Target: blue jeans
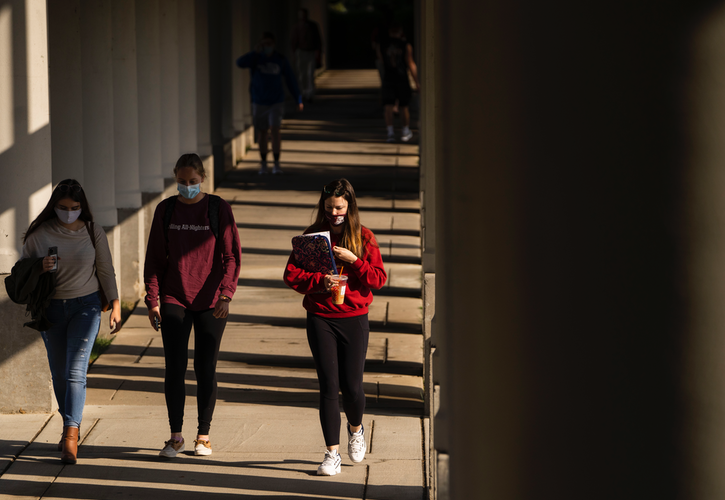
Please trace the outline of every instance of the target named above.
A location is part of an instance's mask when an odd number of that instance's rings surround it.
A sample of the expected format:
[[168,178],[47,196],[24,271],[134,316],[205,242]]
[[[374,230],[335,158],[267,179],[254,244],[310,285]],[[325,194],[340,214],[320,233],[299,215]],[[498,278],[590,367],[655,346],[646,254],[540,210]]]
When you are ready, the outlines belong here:
[[52,299],[46,313],[48,319],[53,325],[50,329],[41,333],[46,347],[55,395],[64,426],[80,427],[86,395],[86,377],[93,345],[100,328],[101,312],[100,294],[96,292],[86,296],[70,299]]

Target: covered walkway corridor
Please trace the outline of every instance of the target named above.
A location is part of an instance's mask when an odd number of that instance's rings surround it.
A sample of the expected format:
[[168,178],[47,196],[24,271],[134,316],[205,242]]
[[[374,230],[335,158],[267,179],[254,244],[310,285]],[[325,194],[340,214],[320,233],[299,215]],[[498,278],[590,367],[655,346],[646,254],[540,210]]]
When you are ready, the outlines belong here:
[[[0,470],[1,498],[113,498],[118,495],[151,500],[162,498],[326,498],[420,500],[426,490],[424,450],[426,422],[423,413],[423,369],[418,182],[418,145],[382,143],[377,72],[331,71],[320,78],[320,94],[307,110],[284,121],[283,175],[258,175],[259,160],[254,150],[228,174],[215,192],[232,204],[242,243],[242,270],[222,343],[218,368],[219,394],[211,435],[213,456],[196,458],[191,450],[171,461],[157,457],[168,429],[163,389],[164,363],[161,336],[150,327],[143,302],[134,311],[108,351],[92,364],[78,465],[64,466],[57,460],[55,447],[62,424],[58,415],[0,415]],[[322,185],[342,176],[350,180],[356,190],[363,223],[376,234],[389,278],[385,288],[376,293],[370,311],[371,335],[364,380],[367,403],[365,426],[369,430],[367,459],[359,465],[350,463],[343,449],[343,473],[327,479],[314,475],[325,450],[317,412],[317,380],[306,337],[302,296],[286,287],[280,278],[291,248],[291,238],[307,228]],[[186,438],[190,441],[195,425],[193,358],[189,361]]]
[[[76,482],[121,491],[140,473],[144,481],[126,491],[150,495],[172,485],[215,490],[217,497],[277,497],[491,499],[704,500],[725,498],[725,258],[725,140],[725,0],[662,1],[411,0],[408,25],[421,74],[416,144],[384,143],[373,71],[319,69],[320,95],[308,109],[285,117],[282,176],[258,177],[247,73],[234,68],[235,57],[252,49],[264,30],[274,31],[285,48],[298,7],[307,7],[313,20],[370,49],[370,34],[343,22],[347,7],[364,13],[400,0],[0,0],[0,273],[8,273],[20,254],[22,234],[59,180],[73,176],[83,183],[111,244],[123,302],[130,310],[142,294],[142,263],[151,209],[176,190],[170,173],[180,153],[198,151],[215,176],[209,183],[233,203],[244,245],[240,297],[224,348],[222,401],[217,418],[239,432],[212,438],[220,450],[212,477],[196,472],[197,458],[185,457],[179,470],[148,462],[162,432],[159,346],[138,310],[131,316],[121,341],[94,366],[86,436],[87,464],[60,470],[48,447],[57,437],[53,400],[42,341],[22,326],[25,311],[0,292],[0,411],[2,415],[2,459],[11,464],[0,483],[46,487],[60,498],[84,497]],[[300,300],[278,281],[290,238],[308,223],[316,194],[327,179],[347,175],[363,196],[365,221],[378,235],[392,279],[373,307],[374,330],[366,376],[372,443],[370,461],[324,483],[305,475],[318,461],[312,376],[303,336]],[[297,416],[303,431],[285,439],[287,414]],[[124,442],[120,421],[133,426],[132,442]],[[347,41],[323,51],[345,57]]]

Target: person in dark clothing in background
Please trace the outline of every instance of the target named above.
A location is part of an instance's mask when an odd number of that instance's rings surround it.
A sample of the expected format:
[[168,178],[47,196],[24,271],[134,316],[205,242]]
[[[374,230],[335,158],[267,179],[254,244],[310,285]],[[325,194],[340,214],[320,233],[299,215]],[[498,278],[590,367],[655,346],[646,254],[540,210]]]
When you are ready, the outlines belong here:
[[298,13],[298,21],[293,30],[291,38],[291,48],[294,55],[296,65],[297,75],[299,79],[303,99],[309,102],[313,102],[315,91],[315,69],[321,66],[321,57],[322,41],[318,25],[314,22],[309,20],[309,15],[307,9],[300,9]]
[[296,78],[287,59],[281,54],[275,50],[275,36],[271,33],[265,32],[256,50],[239,57],[236,62],[237,66],[241,68],[250,68],[252,75],[250,89],[252,101],[253,118],[256,138],[259,145],[261,160],[259,175],[268,173],[267,162],[268,143],[267,145],[268,130],[271,130],[274,162],[273,174],[281,174],[282,170],[280,165],[281,141],[281,124],[284,111],[284,92],[283,79],[297,103],[298,110],[303,111],[302,98],[297,83]]
[[413,136],[412,132],[409,127],[410,121],[409,105],[412,95],[412,90],[409,81],[408,70],[414,81],[415,91],[419,91],[419,82],[417,72],[417,67],[413,59],[412,46],[404,40],[402,27],[398,24],[391,24],[389,31],[389,38],[379,45],[378,56],[383,62],[382,96],[384,108],[384,115],[387,128],[387,142],[395,142],[393,119],[393,109],[397,99],[404,124],[401,137],[401,141],[408,142]]

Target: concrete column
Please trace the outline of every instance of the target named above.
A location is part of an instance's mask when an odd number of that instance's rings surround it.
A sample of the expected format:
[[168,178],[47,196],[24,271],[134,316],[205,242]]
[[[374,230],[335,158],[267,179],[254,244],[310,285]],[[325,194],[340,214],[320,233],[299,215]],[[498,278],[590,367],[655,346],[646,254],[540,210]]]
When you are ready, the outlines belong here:
[[115,169],[116,193],[116,205],[120,208],[141,208],[141,200],[139,177],[139,142],[138,125],[139,121],[138,82],[136,55],[136,23],[135,2],[124,0],[112,0],[112,25],[113,41],[112,48],[113,60],[114,150],[114,163],[119,167]]
[[233,69],[231,73],[232,83],[231,89],[232,99],[232,126],[235,132],[240,132],[246,129],[245,116],[245,104],[250,101],[249,92],[249,70],[236,67],[235,63],[237,58],[251,50],[250,45],[249,27],[250,21],[250,5],[248,0],[232,0],[231,5],[233,25],[231,44],[231,50],[229,64]]
[[421,18],[421,47],[418,51],[422,54],[418,66],[420,75],[421,87],[420,151],[421,161],[420,175],[421,197],[422,251],[423,273],[435,273],[435,242],[436,234],[435,215],[436,211],[435,196],[436,181],[435,177],[436,161],[436,155],[440,148],[436,145],[438,138],[436,123],[440,116],[437,106],[436,92],[438,87],[436,81],[440,78],[436,66],[436,46],[437,40],[436,23],[438,4],[437,0],[421,0],[419,7]]
[[45,3],[41,1],[24,2],[16,1],[0,4],[0,171],[3,177],[3,193],[0,197],[0,273],[8,273],[18,259],[22,245],[21,238],[30,223],[44,207],[51,193],[51,140],[49,120],[49,85],[47,65],[47,40]]
[[161,104],[160,110],[161,114],[162,174],[164,178],[173,178],[173,169],[180,154],[180,117],[179,46],[178,19],[178,0],[160,0],[159,18],[160,22],[160,58]]
[[[20,256],[22,235],[32,221],[46,205],[51,193],[51,148],[48,62],[48,47],[46,2],[42,0],[17,0],[0,3],[0,170],[3,180],[3,193],[0,197],[0,283]],[[49,412],[55,409],[44,346],[37,332],[21,327],[26,320],[24,306],[13,304],[7,296],[5,287],[0,287],[0,407],[0,413],[29,412]]]
[[179,153],[193,152],[197,153],[197,89],[195,0],[178,0],[178,66],[179,74],[178,78],[179,90]]
[[253,131],[248,129],[252,124],[251,99],[249,88],[251,78],[249,69],[241,69],[236,66],[236,59],[253,49],[250,39],[251,9],[250,0],[233,0],[231,5],[232,13],[231,49],[228,64],[231,69],[232,131],[232,164],[234,165],[242,159],[246,152],[246,148],[253,143]]
[[725,318],[723,314],[722,299],[725,290],[724,265],[718,254],[725,249],[723,222],[725,218],[725,204],[722,194],[725,184],[722,165],[725,157],[721,131],[725,125],[725,102],[722,91],[725,79],[722,61],[725,54],[725,9],[721,4],[712,8],[692,26],[693,37],[689,50],[688,78],[684,108],[689,129],[688,167],[677,180],[685,194],[681,254],[686,262],[680,264],[687,277],[681,292],[688,307],[683,319],[685,335],[682,344],[683,373],[681,380],[687,409],[685,413],[687,454],[683,470],[686,486],[683,497],[696,499],[717,498],[725,495],[725,480],[720,472],[725,464],[725,434],[722,423],[725,418],[725,373],[723,359],[725,351]]
[[211,138],[211,117],[210,84],[209,30],[209,0],[195,0],[196,56],[196,94],[197,116],[197,151],[201,158],[207,173],[206,189],[211,190],[215,189],[214,160]]
[[440,74],[442,161],[437,171],[436,323],[445,341],[441,354],[446,360],[441,406],[450,440],[437,449],[450,457],[450,498],[581,499],[703,499],[725,497],[723,363],[725,319],[721,302],[725,288],[723,218],[725,212],[722,129],[725,113],[722,97],[725,15],[710,2],[639,2],[634,10],[631,3],[584,4],[570,0],[554,4],[531,1],[512,3],[451,0],[440,11]]
[[120,299],[122,303],[133,304],[139,297],[139,293],[143,280],[140,262],[144,254],[141,243],[145,243],[144,232],[144,221],[140,186],[139,105],[137,63],[136,2],[125,0],[112,0],[113,46],[114,145],[115,157],[116,203],[118,207],[118,225],[113,233],[115,255],[114,265],[119,284]]
[[159,0],[137,0],[135,4],[136,24],[138,101],[139,170],[141,191],[145,193],[161,193],[164,189],[164,176],[162,154],[161,123],[161,77]]
[[82,89],[83,107],[82,117],[83,127],[84,189],[89,199],[96,223],[109,227],[117,224],[117,216],[115,200],[114,133],[112,35],[112,15],[111,0],[81,0],[80,4]]
[[[220,68],[221,87],[224,91],[221,93],[222,103],[221,120],[222,128],[222,133],[226,142],[230,141],[235,135],[234,121],[234,103],[233,72],[236,72],[236,67],[230,67],[229,62],[233,57],[233,41],[234,33],[237,27],[232,18],[234,2],[228,2],[221,6],[221,11],[226,18],[220,19],[221,23],[219,37],[220,35],[221,50],[219,55],[221,64]],[[224,170],[231,166],[228,152],[224,155],[227,157],[224,166]]]
[[47,3],[49,21],[48,26],[49,77],[51,82],[50,89],[50,105],[54,128],[51,139],[52,143],[53,184],[72,177],[84,185],[83,130],[83,112],[80,13],[80,0],[60,0]]
[[428,423],[430,436],[427,460],[426,460],[430,497],[435,498],[437,491],[437,458],[435,450],[436,436],[436,412],[439,402],[435,400],[436,386],[440,384],[440,380],[434,372],[434,368],[440,368],[432,361],[436,347],[432,333],[433,318],[435,314],[435,241],[436,235],[435,186],[436,156],[438,137],[436,133],[436,121],[438,114],[435,104],[437,87],[436,82],[436,12],[438,4],[437,0],[422,0],[415,3],[416,19],[417,61],[421,84],[420,137],[419,141],[421,162],[420,176],[421,228],[424,321],[423,325],[424,343],[424,363],[425,413],[429,418]]
[[209,38],[209,31],[208,0],[196,0],[195,4],[196,20],[195,26],[196,30],[196,95],[197,117],[197,146],[198,154],[203,158],[212,156],[210,112],[210,93]]
[[[241,55],[253,50],[256,46],[256,42],[252,37],[252,4],[251,0],[242,0],[242,14],[243,18],[238,28],[243,31],[243,35],[241,49]],[[253,126],[253,121],[251,95],[249,90],[251,83],[251,72],[247,69],[243,70],[237,68],[235,63],[234,68],[241,70],[241,77],[239,84],[243,95],[242,104],[242,111],[245,130]],[[248,134],[247,139],[250,145],[254,143],[254,134],[252,129],[252,133]]]
[[209,10],[210,98],[211,136],[214,159],[214,176],[220,179],[223,177],[225,170],[233,166],[231,140],[233,136],[232,119],[232,72],[236,69],[230,66],[232,32],[235,27],[231,15],[231,5],[227,2],[209,2]]
[[441,150],[437,124],[440,120],[440,111],[437,105],[440,79],[436,66],[437,61],[436,52],[439,41],[437,35],[439,2],[435,0],[422,0],[416,4],[418,32],[416,38],[420,41],[417,45],[419,77],[421,82],[420,141],[421,166],[420,171],[421,228],[424,319],[423,331],[424,335],[424,378],[426,415],[430,417],[429,421],[430,443],[427,460],[429,479],[428,483],[433,499],[437,494],[438,472],[444,476],[447,472],[445,467],[439,471],[437,467],[439,457],[435,450],[437,444],[445,449],[446,427],[442,426],[439,434],[436,428],[437,422],[445,417],[445,413],[439,416],[435,415],[441,402],[436,400],[442,377],[445,373],[440,356],[434,357],[440,337],[435,335],[433,330],[435,309],[436,211],[436,171]]

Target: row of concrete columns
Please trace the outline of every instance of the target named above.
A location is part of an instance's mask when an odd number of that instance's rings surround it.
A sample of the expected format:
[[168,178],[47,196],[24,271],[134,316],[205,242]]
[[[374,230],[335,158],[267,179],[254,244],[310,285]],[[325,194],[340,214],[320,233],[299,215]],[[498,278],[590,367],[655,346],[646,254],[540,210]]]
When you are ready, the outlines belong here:
[[[325,2],[280,0],[273,2],[189,0],[3,0],[0,4],[3,31],[0,37],[0,99],[0,162],[10,193],[0,201],[3,237],[0,243],[0,272],[8,272],[20,253],[20,236],[49,195],[50,186],[67,177],[79,180],[87,191],[96,221],[108,229],[119,225],[119,210],[140,209],[148,200],[150,194],[163,192],[179,154],[196,151],[212,165],[215,152],[236,141],[251,124],[251,107],[248,94],[249,72],[234,67],[235,58],[252,49],[264,30],[277,31],[279,51],[288,51],[288,35],[301,5],[324,27],[326,8]],[[236,143],[234,157],[217,156],[212,173],[220,173],[241,155],[242,148]]]
[[48,13],[51,113],[53,126],[52,143],[53,183],[72,176],[80,181],[88,193],[96,220],[108,228],[118,223],[117,208],[138,208],[142,206],[141,192],[161,192],[180,152],[197,151],[210,155],[210,127],[200,127],[198,116],[209,117],[209,108],[198,110],[197,93],[209,77],[196,72],[198,58],[208,59],[208,53],[196,51],[197,11],[205,12],[206,4],[192,0],[129,1],[121,0],[61,0],[48,3]]
[[[247,0],[0,0],[0,171],[4,193],[0,197],[0,274],[8,273],[21,254],[23,232],[48,201],[54,185],[65,178],[76,178],[85,188],[96,222],[106,229],[113,256],[122,303],[132,304],[143,295],[142,265],[150,222],[156,203],[175,190],[172,168],[181,153],[198,152],[208,169],[207,190],[214,190],[215,180],[240,159],[252,137],[248,71],[234,67],[235,58],[252,49],[263,31],[272,30],[285,37],[300,6],[305,6],[324,29],[326,5],[322,0],[278,0],[270,3]],[[3,289],[0,293],[0,379],[12,382],[0,384],[0,411],[47,411],[53,405],[47,366],[35,366],[44,356],[39,338],[22,330],[24,307],[10,303]],[[279,43],[279,50],[288,50],[288,43]],[[252,24],[252,15],[264,20]]]

